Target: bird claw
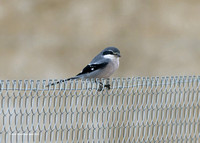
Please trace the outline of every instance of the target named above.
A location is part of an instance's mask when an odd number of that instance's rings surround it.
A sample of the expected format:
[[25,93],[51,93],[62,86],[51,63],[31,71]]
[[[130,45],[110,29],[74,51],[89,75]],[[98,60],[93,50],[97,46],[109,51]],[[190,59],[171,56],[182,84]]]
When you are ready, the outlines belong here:
[[104,87],[108,89],[109,91],[110,89],[110,84],[106,84]]
[[[102,91],[103,89],[103,84],[100,82],[99,86],[98,91]],[[106,84],[105,86],[104,84],[104,88],[108,89],[109,91],[110,89],[110,84]]]

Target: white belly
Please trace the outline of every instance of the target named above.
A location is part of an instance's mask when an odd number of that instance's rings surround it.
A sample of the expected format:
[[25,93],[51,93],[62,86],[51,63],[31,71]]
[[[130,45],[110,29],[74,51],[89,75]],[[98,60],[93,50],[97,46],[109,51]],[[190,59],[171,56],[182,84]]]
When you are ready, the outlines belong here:
[[98,77],[101,78],[99,77],[103,78],[107,78],[111,76],[119,67],[119,58],[115,59],[117,58],[113,59],[112,59],[110,63],[105,67],[107,68],[104,68]]

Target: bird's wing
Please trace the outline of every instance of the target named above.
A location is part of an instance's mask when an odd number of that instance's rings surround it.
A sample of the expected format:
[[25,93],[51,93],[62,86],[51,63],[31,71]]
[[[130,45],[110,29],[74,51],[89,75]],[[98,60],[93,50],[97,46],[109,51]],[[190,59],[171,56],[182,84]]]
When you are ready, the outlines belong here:
[[104,60],[105,60],[102,56],[101,52],[100,54],[99,54],[93,58],[91,62],[89,63],[92,64],[99,64],[105,62]]
[[103,69],[108,63],[107,61],[102,63],[97,64],[97,63],[87,65],[87,66],[82,70],[83,71],[75,76],[79,76],[83,74],[90,73],[99,69]]

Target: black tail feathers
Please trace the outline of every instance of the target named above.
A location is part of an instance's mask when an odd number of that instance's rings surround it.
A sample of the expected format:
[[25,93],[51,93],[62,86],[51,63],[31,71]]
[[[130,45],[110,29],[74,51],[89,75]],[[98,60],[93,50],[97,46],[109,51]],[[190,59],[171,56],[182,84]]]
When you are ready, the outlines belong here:
[[61,83],[67,81],[77,79],[80,77],[73,77],[63,80],[58,81],[50,84],[46,85],[46,87],[53,86],[53,85]]

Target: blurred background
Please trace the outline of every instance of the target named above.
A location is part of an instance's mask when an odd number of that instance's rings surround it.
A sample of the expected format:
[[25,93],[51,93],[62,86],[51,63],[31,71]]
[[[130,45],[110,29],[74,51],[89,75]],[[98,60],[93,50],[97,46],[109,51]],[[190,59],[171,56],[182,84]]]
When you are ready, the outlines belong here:
[[120,60],[120,68],[112,77],[154,76],[194,75],[199,75],[200,68],[199,64],[200,58],[200,0],[186,0],[178,1],[170,0],[166,1],[154,0],[143,1],[139,0],[100,0],[102,1],[86,0],[79,1],[73,0],[62,0],[58,1],[52,0],[18,0],[8,1],[4,0],[0,2],[0,79],[59,79],[73,76],[80,72],[92,59],[97,54],[103,49],[109,46],[114,46],[120,49],[122,56]]

